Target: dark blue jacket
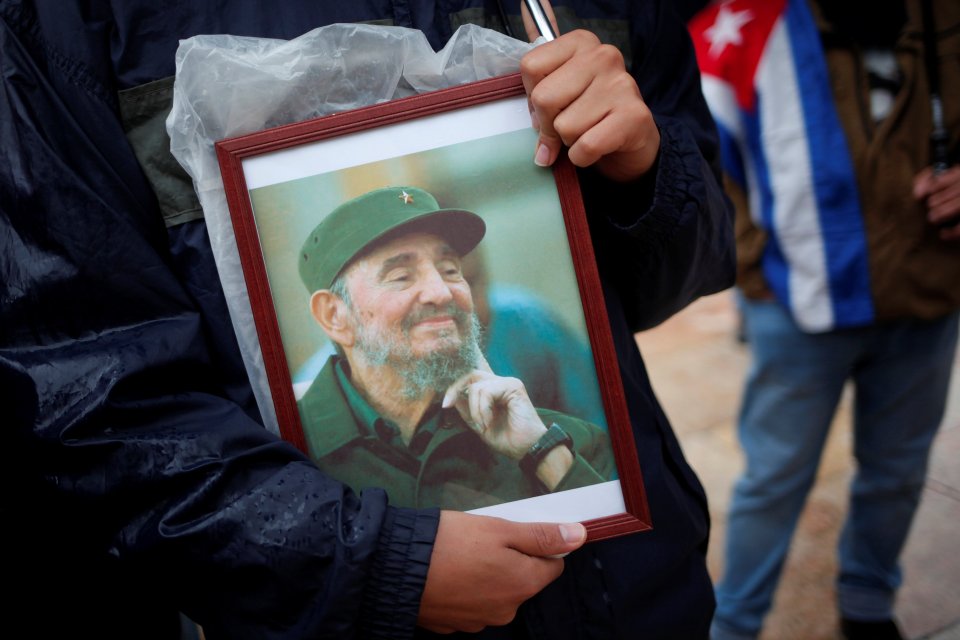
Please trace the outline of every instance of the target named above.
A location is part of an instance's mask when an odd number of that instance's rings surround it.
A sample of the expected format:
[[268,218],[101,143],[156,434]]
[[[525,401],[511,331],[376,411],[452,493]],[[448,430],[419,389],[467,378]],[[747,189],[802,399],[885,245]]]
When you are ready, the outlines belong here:
[[[5,623],[42,637],[175,638],[178,609],[204,625],[208,638],[410,637],[437,526],[437,512],[390,508],[381,490],[357,496],[319,472],[303,455],[262,428],[237,349],[201,219],[165,228],[155,193],[126,137],[117,93],[173,74],[177,40],[204,32],[291,38],[329,22],[379,20],[422,29],[436,48],[464,21],[504,28],[496,1],[296,1],[0,0],[0,141],[0,389],[4,410],[0,544],[6,557],[0,575],[16,594],[5,602]],[[512,626],[485,631],[489,638],[704,638],[714,602],[704,563],[708,524],[704,495],[654,397],[632,333],[661,321],[699,296],[729,286],[733,273],[730,211],[718,186],[714,129],[701,98],[695,62],[682,23],[657,1],[558,1],[561,30],[586,25],[623,48],[662,133],[662,150],[654,177],[617,187],[584,170],[581,178],[655,530],[591,545],[569,557],[564,575],[523,607]],[[516,0],[503,3],[508,22],[521,34]]]

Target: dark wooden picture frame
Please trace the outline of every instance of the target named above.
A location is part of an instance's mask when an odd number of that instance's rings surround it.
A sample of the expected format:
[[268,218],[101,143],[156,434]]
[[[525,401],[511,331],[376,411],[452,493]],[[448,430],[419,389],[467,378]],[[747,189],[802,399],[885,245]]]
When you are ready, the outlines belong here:
[[[363,147],[378,160],[402,161],[405,141],[435,137],[424,149],[437,149],[449,144],[445,136],[467,135],[466,140],[484,140],[489,119],[509,110],[510,126],[490,125],[491,132],[519,131],[514,123],[518,108],[526,115],[524,90],[518,74],[486,80],[266,130],[217,142],[216,150],[269,383],[282,436],[309,455],[284,342],[287,338],[278,315],[278,304],[271,283],[264,244],[271,225],[260,223],[252,194],[263,185],[283,184],[301,177],[341,171],[311,168],[311,162],[298,154],[318,144],[339,143],[339,150]],[[581,300],[582,314],[616,465],[616,493],[610,512],[583,518],[591,541],[652,528],[629,417],[574,166],[562,153],[551,173],[564,224],[557,232],[566,236],[575,282],[569,283]],[[566,508],[554,517],[554,510],[573,490],[517,501],[517,509],[491,512],[502,517],[526,520],[565,521],[570,519]],[[293,178],[253,178],[262,171],[270,174],[276,165],[293,170]],[[418,122],[433,123],[404,136],[396,149],[397,127],[418,126]],[[343,169],[371,160],[367,158],[331,161],[344,163]],[[445,127],[428,118],[458,118],[451,127]],[[325,163],[340,153],[321,151]],[[570,497],[571,501],[593,502],[593,497]],[[298,248],[290,248],[289,259],[295,262]],[[532,501],[551,499],[542,509]],[[529,162],[532,166],[533,148],[529,148]],[[473,128],[479,133],[466,135],[465,131]],[[442,206],[461,206],[442,202]]]

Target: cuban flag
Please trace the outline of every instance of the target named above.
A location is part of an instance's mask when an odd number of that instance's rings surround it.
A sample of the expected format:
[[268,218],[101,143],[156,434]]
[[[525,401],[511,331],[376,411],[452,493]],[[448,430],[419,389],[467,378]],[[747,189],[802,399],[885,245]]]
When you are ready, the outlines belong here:
[[752,221],[769,235],[761,266],[768,284],[779,301],[789,309],[801,330],[813,332],[870,324],[874,319],[865,233],[853,165],[834,103],[827,69],[816,26],[804,0],[729,0],[709,6],[689,23],[701,71],[703,92],[719,129],[724,170],[749,194]]

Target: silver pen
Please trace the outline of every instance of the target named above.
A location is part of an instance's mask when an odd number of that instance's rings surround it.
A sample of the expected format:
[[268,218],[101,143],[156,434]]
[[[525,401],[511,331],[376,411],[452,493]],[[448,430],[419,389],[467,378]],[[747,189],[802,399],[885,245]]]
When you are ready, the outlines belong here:
[[555,40],[557,36],[539,0],[523,0],[527,7],[540,35],[547,41]]

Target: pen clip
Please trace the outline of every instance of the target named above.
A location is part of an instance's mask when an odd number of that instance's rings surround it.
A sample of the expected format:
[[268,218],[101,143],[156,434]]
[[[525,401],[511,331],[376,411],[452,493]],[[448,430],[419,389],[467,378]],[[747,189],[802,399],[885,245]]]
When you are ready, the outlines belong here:
[[539,0],[523,0],[527,7],[539,33],[546,41],[551,41],[556,39],[556,34]]

